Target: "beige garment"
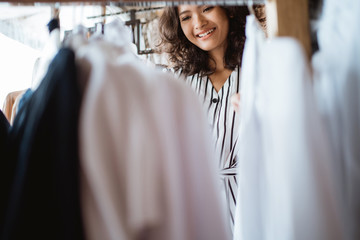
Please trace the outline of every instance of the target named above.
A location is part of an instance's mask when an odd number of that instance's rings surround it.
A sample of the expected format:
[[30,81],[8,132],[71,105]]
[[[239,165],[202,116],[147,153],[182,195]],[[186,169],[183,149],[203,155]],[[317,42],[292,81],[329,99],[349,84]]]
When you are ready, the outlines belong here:
[[24,94],[26,90],[22,90],[18,91],[10,92],[6,97],[3,107],[3,111],[5,115],[9,122],[10,123],[12,123],[15,117],[16,113],[17,106],[19,102],[20,101],[16,99],[19,97],[19,100],[23,94]]
[[12,111],[10,124],[13,124],[14,121],[17,113],[20,101],[24,94],[25,94],[26,90],[23,90],[22,93],[17,96],[13,105]]
[[[217,178],[216,167],[212,152],[209,148],[211,144],[204,114],[195,94],[182,83],[174,80],[172,76],[145,66],[124,47],[119,47],[98,39],[99,42],[88,44],[83,51],[77,51],[77,61],[86,61],[90,67],[89,80],[84,96],[80,119],[80,149],[82,176],[82,201],[85,231],[87,239],[112,239],[187,240],[204,239],[208,240],[229,239],[230,235],[225,216],[225,209],[220,200],[220,186]],[[124,39],[120,36],[113,39]]]

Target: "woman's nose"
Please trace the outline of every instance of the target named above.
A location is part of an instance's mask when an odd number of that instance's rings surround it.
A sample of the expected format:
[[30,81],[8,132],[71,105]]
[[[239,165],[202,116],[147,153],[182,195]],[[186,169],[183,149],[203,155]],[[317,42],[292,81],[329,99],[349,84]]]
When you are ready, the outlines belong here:
[[195,18],[195,28],[197,29],[201,29],[205,26],[207,22],[205,18],[203,16],[199,15],[198,14]]

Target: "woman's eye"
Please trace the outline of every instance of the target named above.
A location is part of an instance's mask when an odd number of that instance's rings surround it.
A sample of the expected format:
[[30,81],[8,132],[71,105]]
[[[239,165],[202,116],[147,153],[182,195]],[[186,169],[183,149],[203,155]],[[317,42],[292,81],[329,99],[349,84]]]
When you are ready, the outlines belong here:
[[209,11],[215,7],[212,6],[208,6],[210,7],[207,7],[202,11],[205,12]]
[[186,17],[182,17],[181,20],[181,21],[185,21],[191,18],[188,16],[184,16]]

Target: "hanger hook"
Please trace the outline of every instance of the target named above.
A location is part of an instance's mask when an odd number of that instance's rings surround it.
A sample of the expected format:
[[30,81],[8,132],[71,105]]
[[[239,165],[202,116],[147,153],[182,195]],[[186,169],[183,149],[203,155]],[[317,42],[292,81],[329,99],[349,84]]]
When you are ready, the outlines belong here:
[[250,13],[255,16],[255,14],[256,16],[255,11],[253,7],[254,3],[253,0],[248,0],[247,3],[248,8]]

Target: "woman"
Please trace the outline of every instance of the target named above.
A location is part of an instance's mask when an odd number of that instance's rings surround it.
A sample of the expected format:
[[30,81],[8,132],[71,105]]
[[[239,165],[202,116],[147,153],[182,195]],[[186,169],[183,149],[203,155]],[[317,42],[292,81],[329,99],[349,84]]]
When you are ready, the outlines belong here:
[[[211,126],[223,184],[223,195],[226,199],[227,207],[231,223],[233,227],[237,192],[236,166],[239,152],[237,139],[240,117],[234,110],[238,107],[239,101],[240,75],[241,60],[245,38],[245,22],[248,11],[247,7],[232,7],[184,5],[172,8],[166,8],[160,20],[160,30],[163,46],[168,54],[174,70],[186,77],[186,81],[198,95],[208,114],[208,119]],[[235,96],[235,104],[231,105],[231,96]]]

